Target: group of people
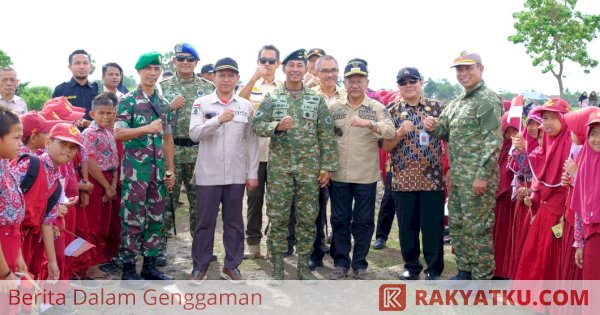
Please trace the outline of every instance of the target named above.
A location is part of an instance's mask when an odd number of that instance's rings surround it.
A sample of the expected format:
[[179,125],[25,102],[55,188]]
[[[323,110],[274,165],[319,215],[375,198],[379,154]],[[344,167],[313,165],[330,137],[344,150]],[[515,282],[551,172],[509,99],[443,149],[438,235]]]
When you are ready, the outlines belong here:
[[[452,244],[458,271],[453,280],[504,278],[519,279],[599,279],[598,269],[592,267],[600,251],[600,231],[595,171],[600,153],[600,112],[593,107],[571,113],[565,100],[552,99],[530,111],[523,127],[521,117],[510,117],[500,97],[483,83],[483,63],[479,54],[463,52],[451,64],[464,90],[448,104],[423,96],[423,77],[416,67],[403,67],[396,76],[397,92],[377,93],[369,89],[368,62],[356,57],[343,65],[320,49],[299,49],[282,58],[276,46],[266,44],[257,51],[256,69],[245,85],[237,89],[240,76],[237,61],[226,56],[207,68],[208,80],[195,74],[200,56],[191,44],[181,43],[174,46],[174,74],[162,78],[162,56],[156,52],[142,53],[135,66],[141,82],[132,92],[122,87],[123,69],[114,62],[102,66],[103,86],[88,81],[91,67],[89,53],[78,49],[68,57],[72,80],[59,85],[41,111],[30,111],[14,93],[18,82],[14,68],[0,69],[3,105],[0,109],[0,278],[15,279],[14,272],[28,272],[38,279],[112,279],[110,274],[120,268],[127,286],[143,289],[147,280],[174,280],[156,267],[168,265],[167,243],[183,183],[188,200],[193,266],[191,280],[197,283],[206,280],[209,264],[216,259],[213,253],[217,214],[221,211],[225,254],[221,277],[235,282],[243,280],[239,267],[244,259],[261,258],[263,207],[266,201],[268,256],[273,265],[271,284],[278,285],[284,278],[284,256],[298,253],[297,278],[309,283],[317,279],[312,272],[323,265],[323,257],[329,252],[334,264],[329,279],[370,279],[367,257],[374,232],[377,182],[383,178],[385,189],[381,209],[388,209],[388,232],[394,212],[398,219],[401,252],[404,262],[403,280],[419,280],[424,269],[426,280],[438,280],[444,269],[444,207],[447,199]],[[76,257],[65,256],[65,246],[80,236],[96,247]],[[331,247],[326,246],[327,203],[331,202]],[[280,65],[286,78],[282,83],[274,78]],[[247,222],[244,227],[243,196],[247,195]],[[143,256],[141,274],[136,272],[136,260]],[[420,263],[421,239],[426,268]],[[341,74],[344,87],[336,84]]]
[[591,91],[589,95],[585,90],[580,96],[578,100],[579,106],[579,107],[583,108],[589,106],[598,107],[599,105],[596,91]]

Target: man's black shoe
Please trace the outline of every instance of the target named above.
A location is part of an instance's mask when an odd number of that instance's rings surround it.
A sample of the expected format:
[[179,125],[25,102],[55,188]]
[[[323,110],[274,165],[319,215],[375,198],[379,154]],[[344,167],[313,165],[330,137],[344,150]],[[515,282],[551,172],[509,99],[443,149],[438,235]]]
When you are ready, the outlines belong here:
[[400,275],[399,279],[402,280],[419,280],[420,278],[420,274],[416,273],[412,273],[407,270],[406,270]]
[[425,280],[428,281],[439,280],[440,276],[440,275],[434,272],[430,272],[428,274],[426,271],[426,276]]
[[308,266],[310,271],[314,271],[319,267],[324,267],[323,261],[322,260],[316,261],[311,258],[310,260],[309,258]]
[[377,238],[373,244],[372,243],[372,248],[378,250],[382,249],[386,247],[386,240],[382,238]]

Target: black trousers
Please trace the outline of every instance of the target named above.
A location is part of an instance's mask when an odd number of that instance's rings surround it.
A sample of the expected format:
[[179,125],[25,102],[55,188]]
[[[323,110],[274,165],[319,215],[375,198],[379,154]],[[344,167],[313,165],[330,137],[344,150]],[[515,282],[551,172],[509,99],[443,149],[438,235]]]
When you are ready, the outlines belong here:
[[423,243],[423,253],[427,266],[426,273],[442,274],[444,268],[443,251],[444,217],[444,191],[415,191],[413,192],[394,192],[394,197],[396,208],[396,213],[398,218],[399,234],[401,253],[405,263],[404,268],[410,272],[418,274],[423,270],[423,265],[419,262],[420,252],[420,242],[419,235],[422,231]]
[[391,171],[386,174],[386,183],[384,187],[384,193],[381,202],[377,220],[376,239],[382,238],[387,241],[394,219],[396,212],[393,193],[391,190],[392,175]]
[[259,162],[258,176],[259,186],[253,191],[246,191],[247,197],[247,213],[246,236],[246,241],[248,245],[260,245],[262,234],[263,208],[267,175],[267,162]]
[[[330,189],[331,199],[331,215],[330,219],[333,233],[333,238],[331,248],[335,267],[352,268],[355,270],[365,269],[369,266],[366,258],[369,252],[370,243],[374,230],[374,214],[376,190],[377,183],[365,184],[348,183],[335,181],[331,181]],[[352,236],[354,239],[354,246],[352,246]],[[350,252],[352,249],[352,258],[350,258]]]

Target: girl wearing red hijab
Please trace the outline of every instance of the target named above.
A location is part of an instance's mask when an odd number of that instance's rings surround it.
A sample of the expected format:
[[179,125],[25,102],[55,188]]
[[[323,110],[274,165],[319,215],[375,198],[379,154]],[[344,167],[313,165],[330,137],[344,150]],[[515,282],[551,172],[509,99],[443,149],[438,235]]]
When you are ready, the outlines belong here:
[[[539,208],[529,229],[514,279],[521,280],[559,280],[559,260],[561,249],[561,242],[558,231],[562,225],[565,208],[567,189],[562,186],[562,174],[564,162],[568,159],[572,143],[570,134],[563,117],[569,110],[569,106],[567,102],[561,99],[550,99],[540,109],[542,116],[542,127],[544,134],[542,145],[528,156],[534,179],[532,183],[533,200],[539,202]],[[522,148],[522,143],[518,146]]]
[[572,204],[571,205],[575,214],[575,245],[577,248],[575,256],[575,262],[579,268],[582,268],[582,276],[583,280],[600,280],[600,268],[597,267],[600,260],[600,210],[600,196],[598,193],[600,190],[600,182],[597,177],[600,172],[600,112],[596,112],[590,119],[588,126],[588,136],[583,148],[578,159],[578,164],[579,168],[574,189]]
[[509,260],[509,278],[514,278],[525,240],[533,215],[532,210],[529,206],[524,203],[524,199],[531,194],[530,189],[532,178],[532,174],[528,159],[528,155],[535,151],[539,146],[538,137],[543,133],[539,128],[542,122],[541,116],[539,110],[531,110],[526,120],[526,127],[522,131],[521,135],[526,147],[522,150],[514,149],[511,154],[509,164],[510,169],[514,172],[514,177],[512,182],[513,192],[511,197],[515,204],[513,220],[511,231],[511,237],[512,241],[510,253],[506,255]]
[[571,112],[565,115],[565,121],[571,132],[573,144],[571,151],[571,156],[565,164],[565,171],[563,177],[563,185],[569,189],[567,199],[562,242],[562,248],[560,262],[560,280],[581,280],[582,276],[581,269],[576,267],[574,259],[576,249],[573,245],[574,241],[574,231],[575,217],[571,202],[574,192],[573,185],[578,162],[579,152],[585,142],[588,121],[592,115],[599,111],[600,109],[593,107],[588,107],[574,112]]
[[512,240],[510,232],[512,227],[514,203],[511,199],[512,191],[511,183],[514,175],[509,166],[509,154],[512,144],[512,138],[518,133],[521,128],[521,119],[512,119],[508,122],[508,112],[505,112],[501,119],[503,138],[504,139],[499,158],[498,163],[500,170],[500,181],[496,196],[495,221],[493,235],[495,264],[496,268],[494,274],[495,278],[503,278],[507,279],[510,277],[508,259],[510,253]]

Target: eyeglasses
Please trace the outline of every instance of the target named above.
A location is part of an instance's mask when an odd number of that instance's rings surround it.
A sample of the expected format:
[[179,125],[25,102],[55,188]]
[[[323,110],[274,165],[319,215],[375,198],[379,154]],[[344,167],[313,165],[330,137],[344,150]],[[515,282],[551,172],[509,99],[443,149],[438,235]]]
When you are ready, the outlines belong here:
[[187,56],[179,55],[175,57],[178,62],[183,62],[184,60],[190,63],[195,62],[197,59],[193,56]]
[[268,64],[273,65],[277,62],[277,59],[274,58],[270,58],[262,57],[257,60],[262,64],[270,63]]
[[323,69],[317,70],[321,73],[326,74],[324,75],[330,74],[334,74],[339,72],[339,69],[335,68],[331,68],[333,69]]
[[397,83],[401,86],[407,86],[405,85],[410,84],[412,85],[416,84],[419,80],[417,79],[412,78],[412,79],[405,80],[401,80]]

